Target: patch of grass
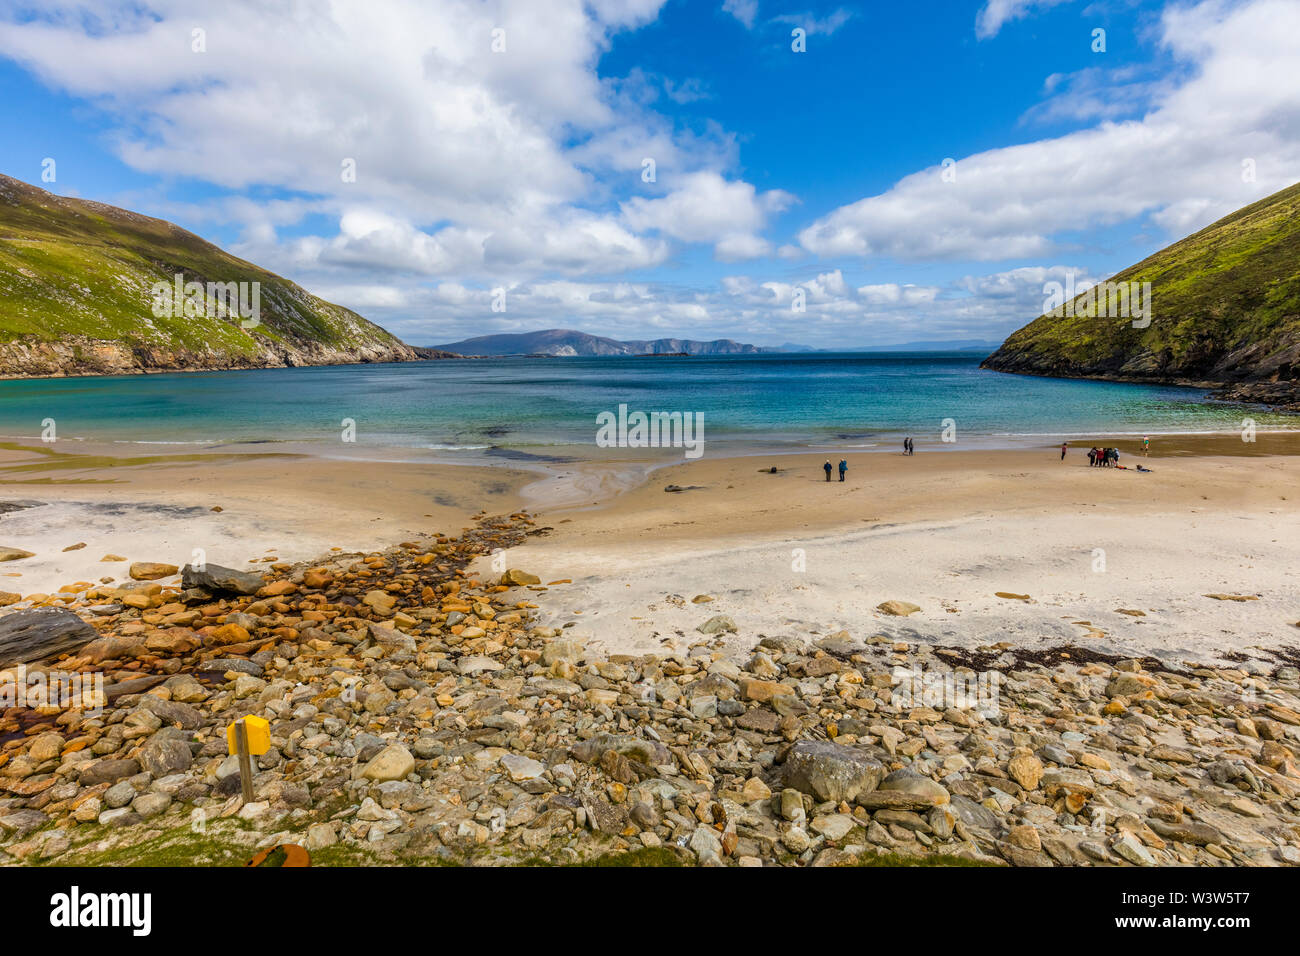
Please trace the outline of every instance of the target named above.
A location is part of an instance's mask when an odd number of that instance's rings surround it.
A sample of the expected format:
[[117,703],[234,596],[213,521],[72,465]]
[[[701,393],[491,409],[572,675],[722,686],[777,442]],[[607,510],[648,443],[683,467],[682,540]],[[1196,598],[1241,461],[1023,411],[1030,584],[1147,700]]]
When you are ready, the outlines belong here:
[[668,847],[661,846],[657,847],[644,847],[621,853],[605,854],[579,864],[584,867],[681,867],[686,865],[681,854]]
[[96,825],[84,837],[78,829],[78,845],[55,859],[45,861],[45,865],[66,865],[96,867],[143,867],[244,866],[256,851],[251,847],[223,837],[236,828],[232,826],[219,827],[213,824],[206,833],[196,833],[186,823],[165,831],[150,839],[138,843],[114,845],[100,851],[95,845],[103,841],[130,840],[130,833]]

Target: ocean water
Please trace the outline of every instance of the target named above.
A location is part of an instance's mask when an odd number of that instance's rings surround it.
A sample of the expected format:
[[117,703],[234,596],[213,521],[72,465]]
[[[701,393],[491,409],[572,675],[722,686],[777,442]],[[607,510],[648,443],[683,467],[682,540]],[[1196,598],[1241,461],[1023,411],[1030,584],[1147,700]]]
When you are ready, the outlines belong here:
[[[661,358],[499,359],[87,378],[0,381],[0,436],[39,437],[45,420],[53,419],[59,439],[136,443],[193,444],[308,442],[327,454],[331,449],[389,447],[428,450],[442,457],[545,456],[567,447],[596,445],[597,415],[607,411],[681,412],[697,414],[709,447],[866,449],[897,446],[904,434],[937,446],[946,419],[954,421],[961,446],[1036,444],[1101,436],[1235,431],[1249,415],[1261,430],[1300,428],[1300,419],[1204,400],[1204,390],[1017,376],[980,370],[975,354],[926,352]],[[346,419],[355,423],[355,443],[342,442]]]

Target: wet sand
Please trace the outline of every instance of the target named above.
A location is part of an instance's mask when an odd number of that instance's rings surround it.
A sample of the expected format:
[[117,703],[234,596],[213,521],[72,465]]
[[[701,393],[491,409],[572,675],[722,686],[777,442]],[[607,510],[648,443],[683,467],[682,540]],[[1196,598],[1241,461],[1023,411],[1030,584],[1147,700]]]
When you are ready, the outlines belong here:
[[19,593],[48,592],[74,582],[126,577],[128,563],[101,561],[105,555],[183,565],[201,548],[209,562],[240,568],[273,556],[286,561],[309,560],[332,549],[371,550],[424,534],[455,533],[470,525],[475,513],[510,513],[523,505],[519,490],[537,476],[509,467],[466,468],[450,465],[327,459],[295,454],[230,451],[124,456],[119,447],[60,443],[53,447],[0,445],[0,501],[31,505],[0,516],[0,545],[34,552],[34,558],[0,563],[0,591]]

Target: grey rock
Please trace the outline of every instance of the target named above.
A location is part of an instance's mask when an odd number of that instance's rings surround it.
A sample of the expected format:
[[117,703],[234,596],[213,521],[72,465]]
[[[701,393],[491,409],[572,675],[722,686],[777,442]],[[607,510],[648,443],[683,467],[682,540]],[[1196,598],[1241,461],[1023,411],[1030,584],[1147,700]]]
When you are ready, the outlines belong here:
[[182,570],[182,587],[186,589],[197,588],[214,593],[232,593],[246,595],[254,595],[265,583],[260,575],[208,563],[201,570],[191,565],[186,565]]
[[104,783],[113,783],[124,778],[130,777],[140,772],[141,766],[137,760],[115,758],[98,760],[84,767],[78,779],[79,783],[84,787],[89,787]]
[[0,617],[0,667],[8,667],[16,664],[41,662],[74,652],[99,637],[99,633],[76,614],[66,609],[41,607],[9,612]]
[[812,795],[822,801],[853,800],[861,794],[875,790],[884,775],[884,767],[878,760],[860,751],[827,741],[800,740],[791,748],[784,766],[785,785]]
[[165,736],[160,732],[151,737],[139,751],[140,765],[156,779],[187,770],[192,764],[192,755],[189,747],[186,743],[171,736]]

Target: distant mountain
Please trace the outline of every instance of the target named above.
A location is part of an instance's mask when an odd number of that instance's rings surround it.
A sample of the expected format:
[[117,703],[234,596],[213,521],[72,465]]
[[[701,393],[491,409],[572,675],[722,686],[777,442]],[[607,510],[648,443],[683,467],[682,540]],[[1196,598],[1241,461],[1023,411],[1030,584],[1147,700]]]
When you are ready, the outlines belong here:
[[971,351],[986,352],[999,344],[995,341],[975,339],[955,339],[942,341],[918,341],[888,345],[870,346],[854,348],[848,351],[861,352],[936,351]]
[[[0,376],[121,374],[149,370],[217,369],[407,361],[418,359],[415,351],[388,332],[346,308],[322,300],[292,282],[238,258],[171,223],[97,202],[62,197],[0,174]],[[160,306],[160,289],[167,291],[167,307]]]
[[487,335],[435,346],[433,348],[462,355],[497,356],[522,355],[543,355],[559,357],[582,357],[685,354],[704,355],[757,354],[768,350],[726,339],[705,341],[671,338],[651,340],[617,340],[571,330],[552,329],[525,333]]
[[1104,317],[1089,298],[1071,298],[1069,308],[1053,309],[1014,333],[982,366],[999,371],[1052,376],[1223,386],[1220,397],[1300,407],[1300,184],[1296,184],[1239,210],[1115,275],[1111,283],[1149,283],[1149,309],[1145,317]]

